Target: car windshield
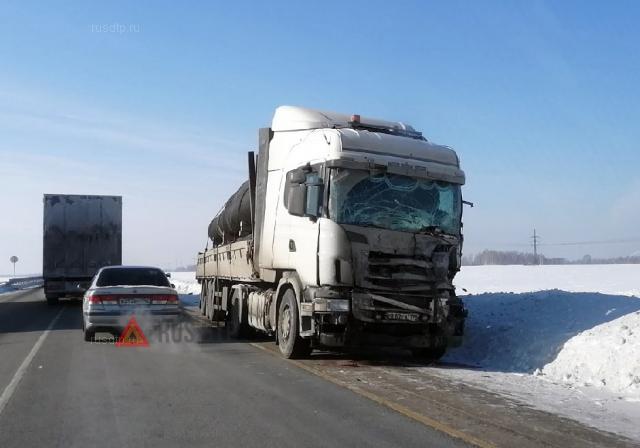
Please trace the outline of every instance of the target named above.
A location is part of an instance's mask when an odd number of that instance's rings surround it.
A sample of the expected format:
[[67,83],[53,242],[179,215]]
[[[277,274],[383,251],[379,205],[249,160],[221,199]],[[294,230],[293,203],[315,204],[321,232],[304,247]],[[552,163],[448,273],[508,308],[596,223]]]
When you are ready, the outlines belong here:
[[329,207],[330,216],[338,223],[377,227],[386,229],[409,232],[432,231],[440,231],[447,234],[458,235],[460,231],[461,211],[461,195],[459,186],[451,183],[385,173],[375,174],[362,170],[334,169],[331,176]]
[[96,286],[100,287],[125,285],[130,286],[154,286],[171,287],[165,273],[158,269],[142,268],[112,268],[103,270],[97,279]]

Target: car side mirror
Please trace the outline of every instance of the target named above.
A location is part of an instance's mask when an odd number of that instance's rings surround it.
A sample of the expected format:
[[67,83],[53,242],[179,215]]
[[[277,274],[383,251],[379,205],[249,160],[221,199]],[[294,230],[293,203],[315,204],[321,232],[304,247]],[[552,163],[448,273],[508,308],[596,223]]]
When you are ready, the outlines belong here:
[[171,284],[171,288],[175,289],[175,284],[171,283],[170,286]]
[[168,273],[164,273],[166,274],[167,278],[171,278],[171,273],[170,272],[166,272]]

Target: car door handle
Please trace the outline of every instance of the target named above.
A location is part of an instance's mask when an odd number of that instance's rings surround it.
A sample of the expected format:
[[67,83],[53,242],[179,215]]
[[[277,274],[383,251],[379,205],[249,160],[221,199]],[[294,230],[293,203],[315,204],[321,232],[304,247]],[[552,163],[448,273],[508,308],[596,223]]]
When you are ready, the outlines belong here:
[[294,240],[290,239],[289,242],[289,252],[296,252],[296,245]]

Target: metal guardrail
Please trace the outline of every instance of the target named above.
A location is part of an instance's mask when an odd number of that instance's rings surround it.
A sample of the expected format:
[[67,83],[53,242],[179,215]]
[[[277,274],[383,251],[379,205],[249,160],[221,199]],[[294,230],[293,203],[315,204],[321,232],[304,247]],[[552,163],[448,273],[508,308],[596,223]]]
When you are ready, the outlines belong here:
[[7,282],[0,284],[0,288],[5,289],[16,290],[32,288],[43,286],[44,281],[42,277],[19,277],[17,278],[10,278]]

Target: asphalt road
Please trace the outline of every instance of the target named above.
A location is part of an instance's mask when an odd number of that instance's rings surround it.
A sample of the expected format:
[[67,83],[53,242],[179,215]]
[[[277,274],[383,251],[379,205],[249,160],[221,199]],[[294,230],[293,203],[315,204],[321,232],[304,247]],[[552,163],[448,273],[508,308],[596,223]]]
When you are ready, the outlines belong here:
[[171,336],[172,342],[151,340],[148,348],[118,347],[114,345],[83,342],[81,328],[81,308],[79,302],[63,302],[57,308],[45,305],[41,290],[0,297],[0,447],[62,446],[67,447],[222,446],[297,447],[325,446],[450,447],[465,446],[462,442],[419,423],[357,394],[301,369],[247,343],[231,341],[218,337],[202,337],[202,332],[194,342],[184,333]]

